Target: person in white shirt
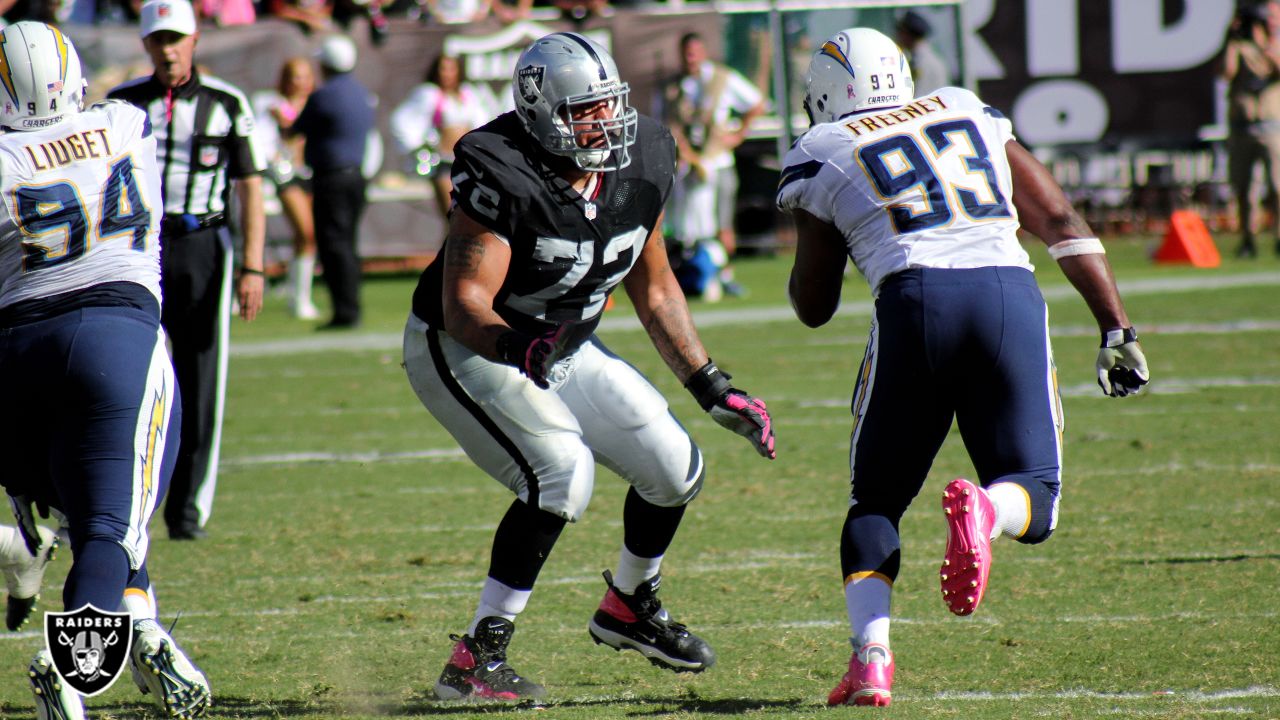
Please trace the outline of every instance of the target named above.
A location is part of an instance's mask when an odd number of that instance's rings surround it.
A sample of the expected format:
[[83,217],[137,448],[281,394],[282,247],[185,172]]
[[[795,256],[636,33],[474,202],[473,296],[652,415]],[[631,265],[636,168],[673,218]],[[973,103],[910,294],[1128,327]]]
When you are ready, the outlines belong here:
[[436,203],[442,217],[447,215],[452,187],[450,175],[453,159],[453,146],[462,135],[488,121],[494,115],[465,79],[463,65],[457,57],[441,54],[432,63],[427,73],[425,83],[416,87],[390,117],[391,132],[399,152],[408,159],[414,172],[429,177],[433,185]]
[[1044,300],[1018,235],[1020,227],[1039,237],[1095,316],[1103,339],[1096,364],[1097,379],[1108,396],[1135,394],[1149,379],[1146,361],[1119,295],[1103,247],[1043,165],[1014,139],[1011,122],[968,90],[950,87],[916,97],[909,65],[894,41],[874,30],[854,27],[828,38],[811,60],[805,104],[813,125],[786,154],[776,205],[793,216],[799,238],[788,292],[798,318],[811,328],[826,324],[837,310],[848,260],[865,276],[876,299],[870,335],[853,394],[849,508],[840,540],[842,575],[853,649],[848,672],[828,697],[828,704],[889,705],[895,665],[889,642],[891,592],[903,558],[898,523],[921,488],[955,418],[977,475],[976,481],[951,480],[942,494],[948,537],[940,577],[943,600],[954,615],[971,615],[980,605],[989,579],[992,540],[1003,534],[1027,545],[1046,541],[1056,527],[1061,480],[1062,418]]
[[696,33],[688,33],[679,40],[683,72],[664,89],[662,116],[676,141],[679,155],[677,180],[670,206],[670,225],[678,241],[686,248],[687,261],[675,270],[685,292],[712,301],[718,300],[722,292],[741,293],[741,288],[734,282],[727,264],[736,247],[733,218],[738,182],[733,151],[743,142],[753,121],[766,110],[762,93],[736,70],[710,60],[704,40]]
[[435,22],[446,24],[459,24],[479,22],[487,18],[491,10],[491,0],[421,0],[423,9],[425,9],[428,18]]

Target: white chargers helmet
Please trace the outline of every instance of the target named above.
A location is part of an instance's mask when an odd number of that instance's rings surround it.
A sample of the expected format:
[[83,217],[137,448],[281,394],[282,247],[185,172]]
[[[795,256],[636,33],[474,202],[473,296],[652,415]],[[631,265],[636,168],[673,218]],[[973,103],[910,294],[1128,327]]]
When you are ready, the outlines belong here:
[[[629,147],[636,141],[638,111],[628,105],[629,85],[621,80],[614,60],[602,46],[572,31],[549,34],[533,43],[518,57],[513,78],[513,93],[517,114],[527,131],[549,152],[573,160],[579,169],[587,171],[614,171],[630,165]],[[610,117],[591,117],[575,120],[573,111],[590,107],[607,102]]]
[[5,91],[0,97],[0,126],[16,130],[34,130],[57,124],[68,114],[81,112],[83,106],[86,86],[79,57],[70,39],[56,28],[41,22],[22,21],[5,27],[0,33],[0,81]]
[[812,124],[831,122],[852,113],[875,108],[901,106],[914,100],[914,84],[907,59],[895,42],[881,33],[871,28],[851,28],[840,31],[826,40],[811,60],[804,106]]

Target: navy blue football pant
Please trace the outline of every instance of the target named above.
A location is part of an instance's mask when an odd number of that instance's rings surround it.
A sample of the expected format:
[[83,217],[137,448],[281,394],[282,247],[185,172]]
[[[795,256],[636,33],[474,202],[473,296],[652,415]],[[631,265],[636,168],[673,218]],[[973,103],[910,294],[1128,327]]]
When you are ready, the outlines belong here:
[[1039,542],[1047,538],[1055,524],[1060,478],[1061,413],[1047,329],[1047,308],[1032,273],[1020,268],[990,267],[973,269],[914,268],[890,276],[881,287],[870,337],[853,398],[854,429],[851,442],[851,505],[842,537],[843,576],[873,570],[895,579],[899,563],[898,522],[921,488],[954,418],[982,486],[1012,481],[1025,489],[1031,501],[1031,522],[1021,542]]
[[61,511],[67,518],[74,562],[64,587],[64,606],[70,611],[89,603],[109,612],[118,609],[129,576],[143,567],[149,544],[146,523],[167,489],[177,452],[182,410],[156,313],[129,307],[89,307],[0,331],[0,397],[5,397],[6,412],[0,415],[0,452],[9,464],[3,480],[10,494],[29,496]]
[[333,306],[332,322],[338,325],[354,325],[361,320],[360,288],[362,272],[361,263],[358,253],[359,226],[366,202],[366,181],[358,168],[341,168],[314,172],[312,179],[313,211],[318,257],[322,267],[322,277],[330,293]]

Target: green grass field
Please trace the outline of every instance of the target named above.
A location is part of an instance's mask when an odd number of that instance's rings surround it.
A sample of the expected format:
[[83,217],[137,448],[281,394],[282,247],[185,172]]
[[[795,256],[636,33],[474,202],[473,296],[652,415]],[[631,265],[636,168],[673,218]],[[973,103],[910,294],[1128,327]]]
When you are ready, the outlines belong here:
[[[171,543],[157,518],[151,563],[165,622],[182,613],[174,634],[212,679],[215,717],[526,716],[553,718],[831,717],[940,718],[1280,718],[1280,261],[1272,255],[1211,270],[1154,266],[1146,260],[1150,239],[1110,243],[1111,255],[1155,377],[1149,393],[1123,401],[1102,397],[1092,378],[1097,339],[1091,318],[1042,249],[1032,249],[1051,307],[1056,356],[1067,417],[1063,498],[1059,530],[1044,546],[998,542],[988,597],[974,618],[956,619],[941,602],[936,575],[946,537],[938,500],[945,481],[973,472],[956,433],[948,440],[921,495],[903,520],[903,568],[895,592],[893,638],[898,664],[893,707],[880,711],[823,706],[849,657],[837,548],[847,500],[849,398],[868,323],[869,293],[855,274],[845,286],[846,310],[826,328],[809,331],[789,316],[783,291],[791,257],[744,259],[737,266],[751,298],[694,307],[708,350],[741,386],[767,399],[778,429],[778,461],[765,463],[739,438],[713,425],[664,368],[644,334],[628,327],[625,301],[610,312],[602,338],[654,380],[707,455],[710,474],[664,564],[664,599],[675,615],[716,646],[720,662],[701,676],[677,676],[590,642],[585,626],[605,587],[599,572],[616,561],[625,484],[601,468],[591,510],[566,531],[520,624],[509,656],[515,668],[548,686],[550,696],[538,709],[435,703],[429,693],[451,646],[448,636],[469,621],[488,560],[489,540],[510,496],[471,465],[413,396],[400,365],[399,337],[415,278],[371,278],[366,282],[367,324],[353,335],[320,334],[287,316],[279,299],[251,326],[235,320],[221,478],[207,541]],[[32,716],[25,666],[42,641],[29,629],[0,643],[0,719]],[[95,718],[159,717],[125,677],[88,707]],[[70,561],[64,554],[49,570],[41,609],[60,610],[60,585]]]

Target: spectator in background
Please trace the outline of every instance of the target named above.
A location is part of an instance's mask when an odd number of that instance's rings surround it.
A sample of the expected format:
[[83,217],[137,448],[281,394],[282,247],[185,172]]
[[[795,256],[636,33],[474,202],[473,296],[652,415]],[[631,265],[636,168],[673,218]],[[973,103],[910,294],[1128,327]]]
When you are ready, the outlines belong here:
[[[1251,258],[1257,255],[1254,233],[1252,188],[1254,168],[1257,162],[1262,161],[1269,195],[1275,195],[1280,188],[1280,59],[1265,8],[1259,5],[1245,5],[1240,8],[1232,22],[1221,60],[1221,76],[1227,82],[1228,118],[1227,154],[1230,183],[1237,205],[1241,241],[1235,252],[1238,257]],[[1272,212],[1276,251],[1280,254],[1280,213]]]
[[589,17],[602,17],[606,12],[609,5],[608,0],[553,0],[554,6],[560,11],[562,19],[572,23],[580,30],[583,25]]
[[898,21],[896,35],[897,43],[907,56],[912,71],[916,96],[920,97],[939,88],[953,85],[951,74],[947,64],[927,40],[932,34],[932,26],[925,17],[912,10],[907,10]]
[[200,0],[197,9],[200,18],[214,22],[219,27],[253,24],[257,18],[253,0]]
[[293,250],[286,281],[287,292],[292,312],[300,319],[309,320],[317,318],[319,314],[312,301],[312,286],[316,257],[315,235],[310,187],[310,170],[303,162],[305,139],[299,136],[285,138],[286,133],[296,120],[316,85],[311,61],[304,57],[292,57],[285,61],[281,69],[276,89],[257,94],[254,103],[256,120],[255,130],[268,161],[268,178],[274,183],[283,213],[293,232]]
[[[149,114],[163,177],[164,218],[161,223],[163,304],[162,322],[167,333],[183,405],[181,444],[164,515],[171,539],[192,540],[204,537],[216,487],[227,372],[227,355],[233,286],[243,320],[252,321],[261,309],[263,296],[265,219],[260,176],[266,164],[252,134],[253,118],[250,104],[238,89],[195,68],[194,55],[199,35],[192,5],[186,0],[151,0],[142,6],[141,41],[154,69],[152,76],[132,80],[111,90],[107,96],[134,104]],[[233,277],[234,256],[228,226],[231,190],[235,188],[243,247],[240,272]]]
[[447,217],[452,187],[450,175],[453,162],[453,146],[462,135],[488,121],[492,114],[464,79],[464,67],[458,58],[441,53],[432,63],[426,75],[426,82],[414,89],[402,104],[393,111],[390,120],[391,131],[399,152],[410,159],[415,173],[431,178],[437,205],[442,217]]
[[421,0],[425,13],[425,18],[431,22],[443,24],[459,24],[482,21],[489,16],[491,8],[491,0]]
[[[743,289],[735,283],[728,262],[736,247],[733,219],[738,183],[733,150],[743,141],[752,122],[765,111],[764,98],[760,91],[737,71],[709,59],[705,43],[698,33],[688,33],[679,40],[683,72],[664,88],[662,116],[676,141],[680,158],[672,201],[670,224],[686,255],[676,272],[686,293],[714,302],[724,293],[741,294]],[[739,121],[730,121],[735,113]]]
[[533,0],[515,0],[514,4],[509,5],[501,0],[492,3],[491,9],[494,16],[503,23],[511,23],[528,18],[533,8]]
[[30,20],[56,25],[58,21],[57,15],[62,3],[61,0],[0,0],[0,15],[4,23],[10,24],[25,20]]
[[306,138],[304,158],[312,169],[313,215],[317,247],[323,277],[332,299],[333,317],[321,330],[357,328],[361,319],[360,297],[361,267],[357,249],[359,224],[366,200],[366,180],[362,172],[368,136],[374,125],[374,100],[372,95],[353,75],[358,60],[355,44],[345,35],[331,35],[323,41],[319,54],[324,83],[311,96],[287,135],[299,134]]
[[269,7],[272,16],[297,23],[304,33],[322,33],[330,31],[333,26],[333,5],[332,0],[271,0]]
[[349,31],[353,20],[363,18],[368,24],[371,41],[376,45],[382,45],[389,35],[389,22],[383,11],[384,5],[390,5],[390,1],[378,0],[333,0],[333,20],[345,31]]

